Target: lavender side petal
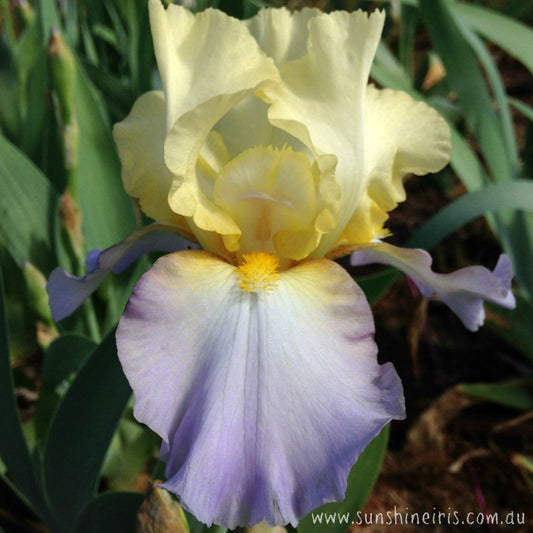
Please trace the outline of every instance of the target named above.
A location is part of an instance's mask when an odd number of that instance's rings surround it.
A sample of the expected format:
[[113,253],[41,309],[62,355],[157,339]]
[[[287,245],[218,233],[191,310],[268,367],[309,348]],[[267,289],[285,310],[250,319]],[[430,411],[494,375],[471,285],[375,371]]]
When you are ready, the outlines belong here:
[[110,272],[117,274],[123,271],[143,254],[151,252],[172,252],[187,249],[195,246],[187,241],[177,233],[177,228],[171,225],[153,224],[135,231],[129,235],[122,241],[102,251],[98,250],[93,250],[89,252],[85,261],[88,272],[85,276],[79,277],[73,275],[59,267],[53,270],[48,280],[46,287],[49,297],[49,303],[53,318],[56,322],[63,319],[73,313],[98,287]]
[[374,263],[381,263],[396,267],[401,270],[411,278],[425,297],[429,297],[435,294],[455,312],[468,330],[475,331],[483,324],[485,317],[483,301],[489,301],[510,309],[515,308],[515,299],[511,289],[511,283],[513,275],[512,263],[507,255],[501,255],[493,272],[482,266],[473,266],[464,268],[448,274],[439,274],[431,271],[432,258],[426,251],[419,249],[404,249],[384,243],[372,243],[351,254],[351,265],[358,266]]

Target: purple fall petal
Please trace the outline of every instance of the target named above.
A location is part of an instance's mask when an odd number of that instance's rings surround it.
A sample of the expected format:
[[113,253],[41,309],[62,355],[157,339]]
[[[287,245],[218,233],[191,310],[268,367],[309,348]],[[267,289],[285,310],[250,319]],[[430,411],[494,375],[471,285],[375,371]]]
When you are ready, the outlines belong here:
[[501,255],[493,272],[482,266],[473,266],[464,268],[449,274],[438,274],[431,270],[432,258],[426,251],[419,249],[406,249],[397,247],[384,243],[373,243],[351,254],[351,265],[358,266],[374,263],[381,263],[396,267],[401,270],[411,278],[425,297],[431,297],[434,293],[455,312],[468,330],[475,331],[483,324],[485,316],[483,305],[484,300],[489,301],[510,309],[515,307],[515,299],[511,289],[511,283],[513,275],[512,265],[508,256]]
[[118,355],[135,395],[135,417],[158,433],[164,442],[160,454],[167,462],[165,488],[179,496],[181,504],[205,524],[217,523],[230,528],[266,521],[270,525],[297,524],[299,519],[325,502],[344,500],[348,473],[360,453],[390,420],[404,417],[403,393],[399,379],[391,364],[377,365],[372,314],[363,293],[342,268],[329,260],[310,260],[281,273],[277,286],[268,294],[241,292],[235,267],[206,252],[188,251],[162,256],[140,280],[117,327]]
[[158,224],[153,224],[142,228],[132,233],[121,242],[103,251],[93,250],[89,252],[85,261],[88,272],[85,276],[79,277],[73,275],[59,267],[53,270],[46,284],[52,316],[56,322],[65,318],[75,311],[97,288],[111,271],[116,274],[124,270],[140,256],[150,252],[171,252],[185,249],[194,246],[177,234],[174,226]]

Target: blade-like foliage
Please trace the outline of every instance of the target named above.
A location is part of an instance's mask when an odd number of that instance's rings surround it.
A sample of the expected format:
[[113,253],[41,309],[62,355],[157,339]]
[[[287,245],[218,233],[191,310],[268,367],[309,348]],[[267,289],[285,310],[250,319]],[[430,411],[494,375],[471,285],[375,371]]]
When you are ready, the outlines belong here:
[[25,155],[0,135],[0,215],[0,244],[6,248],[21,267],[25,261],[29,261],[45,273],[49,273],[56,264],[53,239],[58,200],[57,195],[46,178]]
[[68,390],[58,408],[50,428],[44,454],[44,478],[50,503],[62,532],[75,532],[77,521],[84,509],[95,493],[100,472],[110,441],[124,411],[131,392],[116,355],[114,332],[111,332],[94,351]]

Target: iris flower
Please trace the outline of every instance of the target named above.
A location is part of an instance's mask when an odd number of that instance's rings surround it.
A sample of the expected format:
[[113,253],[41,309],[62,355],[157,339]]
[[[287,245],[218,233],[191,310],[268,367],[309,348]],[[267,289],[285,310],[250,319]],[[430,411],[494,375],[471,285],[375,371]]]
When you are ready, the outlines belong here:
[[[70,314],[111,270],[119,272],[145,251],[168,251],[140,279],[119,322],[116,337],[119,357],[135,396],[135,417],[161,436],[167,479],[161,486],[177,495],[182,505],[203,522],[233,527],[266,521],[269,525],[296,524],[300,518],[324,503],[344,499],[348,473],[362,451],[389,421],[405,417],[402,386],[392,364],[377,364],[373,317],[362,290],[333,259],[352,252],[352,264],[382,262],[404,269],[427,297],[435,293],[474,331],[483,321],[483,299],[512,308],[510,261],[502,255],[493,273],[477,265],[444,276],[431,272],[431,258],[422,250],[404,250],[383,242],[388,213],[406,198],[401,179],[408,173],[420,175],[440,170],[450,161],[450,129],[435,110],[405,94],[368,85],[368,76],[384,22],[384,13],[299,11],[263,9],[251,20],[240,21],[212,8],[196,15],[176,4],[165,9],[159,0],[149,0],[150,22],[163,89],[140,96],[128,117],[114,128],[126,192],[138,199],[143,212],[158,222],[139,230],[109,250],[92,252],[87,262],[89,273],[81,279],[56,268],[47,284],[56,321]],[[202,249],[187,249],[185,238]]]

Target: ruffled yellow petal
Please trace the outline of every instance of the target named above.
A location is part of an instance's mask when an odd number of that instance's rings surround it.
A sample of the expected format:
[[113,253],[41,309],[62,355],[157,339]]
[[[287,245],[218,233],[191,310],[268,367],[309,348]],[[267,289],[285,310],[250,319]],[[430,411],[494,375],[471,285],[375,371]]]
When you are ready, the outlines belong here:
[[157,220],[179,224],[204,247],[232,262],[252,251],[264,251],[281,257],[284,269],[293,260],[330,255],[335,249],[370,241],[382,235],[387,213],[406,197],[401,180],[406,173],[422,174],[441,169],[449,160],[450,144],[448,127],[435,111],[402,93],[366,87],[368,75],[383,23],[384,13],[337,12],[327,15],[311,8],[292,14],[285,9],[261,11],[256,17],[244,23],[213,9],[196,15],[174,4],[165,9],[159,0],[149,0],[152,31],[165,94],[153,92],[140,98],[129,117],[114,130],[124,167],[123,176],[127,191],[140,199],[143,210]]
[[350,218],[355,206],[364,193],[365,185],[363,177],[364,121],[364,100],[369,71],[379,41],[385,13],[375,12],[369,16],[361,11],[352,13],[334,12],[328,15],[322,14],[309,18],[306,54],[301,58],[284,63],[280,68],[282,82],[267,84],[258,94],[271,104],[269,119],[276,126],[285,130],[306,144],[320,165],[323,154],[335,155],[338,159],[335,175],[342,192],[340,207],[336,228],[331,234],[324,236],[318,250],[313,254],[320,257],[328,251]]
[[312,154],[302,142],[285,131],[272,125],[268,120],[268,105],[254,95],[250,95],[231,109],[216,125],[215,129],[222,137],[231,158],[236,157],[245,150],[259,146],[270,146],[281,149],[285,146],[291,146],[294,150],[305,154],[309,159],[313,158]]
[[298,260],[305,258],[317,245],[322,233],[320,226],[323,216],[319,185],[322,177],[316,164],[311,164],[305,155],[288,148],[280,150],[270,147],[258,147],[246,151],[234,159],[223,168],[216,182],[214,191],[216,204],[230,215],[240,231],[223,236],[226,248],[239,256],[255,251],[269,252],[285,259]]
[[159,222],[178,225],[183,235],[190,240],[194,238],[184,217],[172,211],[168,203],[168,195],[173,178],[172,174],[165,165],[163,151],[164,140],[166,135],[165,118],[165,99],[162,92],[152,91],[141,96],[135,103],[128,117],[114,126],[113,134],[118,150],[122,165],[122,179],[126,192],[133,197],[139,199],[141,209],[148,216]]
[[171,209],[186,217],[190,217],[196,226],[206,231],[212,231],[222,234],[229,234],[238,232],[238,228],[227,213],[213,203],[210,197],[212,193],[212,183],[206,179],[205,169],[200,158],[200,153],[213,125],[210,118],[221,110],[222,100],[226,100],[224,111],[229,111],[233,105],[232,97],[228,96],[214,99],[200,107],[186,114],[177,121],[167,136],[164,149],[165,155],[165,160],[175,177],[172,183],[168,199]]
[[195,15],[181,6],[171,5],[165,10],[159,0],[150,0],[150,17],[155,51],[167,101],[166,116],[168,133],[164,147],[166,164],[175,177],[170,190],[169,201],[172,210],[182,215],[192,218],[195,226],[204,230],[225,234],[235,232],[237,228],[228,215],[214,205],[199,181],[197,173],[198,158],[208,134],[223,116],[267,79],[274,79],[279,75],[272,61],[264,54],[243,24],[219,11],[210,9]]
[[167,102],[167,129],[170,129],[176,120],[187,112],[216,97],[223,95],[232,95],[246,89],[251,90],[266,78],[276,74],[271,61],[261,51],[243,24],[239,21],[217,10],[210,9],[195,15],[182,6],[171,4],[166,10],[160,0],[149,0],[150,20],[155,52]]
[[305,55],[307,51],[308,23],[310,19],[322,13],[319,9],[307,8],[292,12],[283,7],[278,9],[262,9],[252,18],[244,21],[252,35],[266,54],[273,59],[278,67],[288,61],[292,61]]
[[379,90],[370,85],[366,91],[365,112],[364,149],[364,172],[366,184],[365,193],[357,205],[349,222],[337,244],[367,243],[379,235],[390,211],[400,202],[406,199],[403,184],[403,177],[410,173],[420,175],[439,171],[449,162],[451,151],[450,131],[444,119],[433,109],[424,103],[415,100],[405,93],[391,90]]
[[[196,169],[196,176],[200,187],[210,202],[214,202],[214,186],[217,178],[223,167],[228,163],[229,159],[228,153],[221,136],[216,131],[211,131],[207,136],[206,140],[201,149],[198,158]],[[213,231],[207,231],[196,225],[193,219],[187,218],[190,229],[204,250],[209,250],[231,262],[234,260],[233,255],[226,249],[221,235]]]
[[[288,133],[272,125],[267,119],[268,105],[254,95],[250,95],[227,113],[215,127],[221,134],[232,158],[245,150],[258,146],[272,146],[280,149],[287,144],[295,150],[311,155],[309,151],[303,143]],[[285,8],[277,9],[262,9],[252,18],[243,22],[259,45],[262,51],[273,60],[278,67],[287,61],[291,61],[304,55],[306,51],[307,25],[309,19],[321,13],[318,9],[305,8],[300,11],[291,12]]]
[[204,230],[195,225],[194,221],[187,219],[190,228],[196,238],[202,249],[207,250],[216,255],[223,258],[228,262],[232,264],[236,262],[235,253],[229,252],[224,243],[223,236],[216,232]]

